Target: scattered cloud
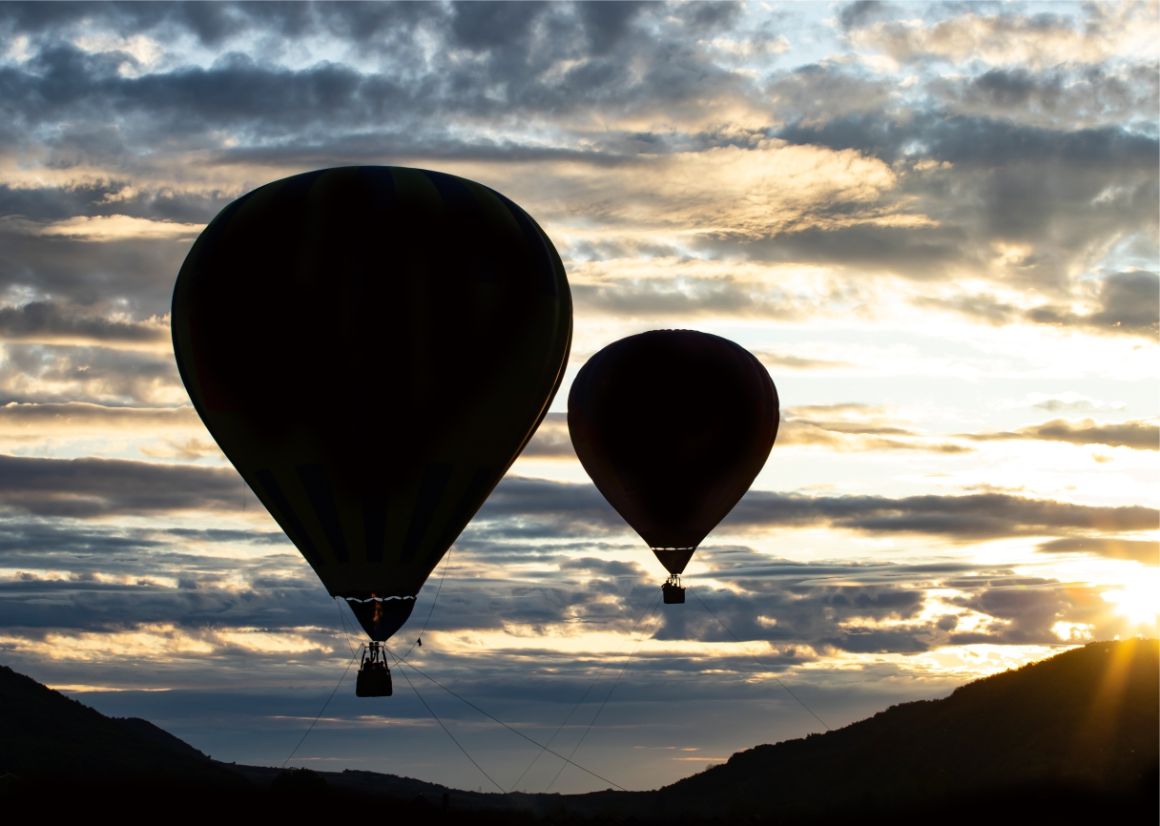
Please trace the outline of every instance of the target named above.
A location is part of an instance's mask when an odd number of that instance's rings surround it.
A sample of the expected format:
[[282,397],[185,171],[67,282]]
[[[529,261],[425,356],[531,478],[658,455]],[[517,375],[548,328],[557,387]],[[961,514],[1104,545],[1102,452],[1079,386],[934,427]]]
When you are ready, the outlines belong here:
[[1116,447],[1126,447],[1139,450],[1160,450],[1160,427],[1152,423],[1133,421],[1117,423],[1099,423],[1089,419],[1076,422],[1055,420],[1022,428],[1018,430],[998,433],[964,434],[964,438],[980,441],[997,440],[1036,440],[1059,441],[1082,445],[1097,444]]

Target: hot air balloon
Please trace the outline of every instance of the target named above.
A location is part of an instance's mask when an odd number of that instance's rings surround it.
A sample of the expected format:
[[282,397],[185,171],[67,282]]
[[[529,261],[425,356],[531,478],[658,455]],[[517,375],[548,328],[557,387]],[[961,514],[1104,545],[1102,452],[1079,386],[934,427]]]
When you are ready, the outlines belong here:
[[172,332],[177,365],[195,408],[223,451],[332,594],[345,600],[372,641],[356,693],[390,694],[389,672],[381,645],[406,622],[422,584],[534,433],[562,379],[571,339],[571,300],[563,264],[545,233],[520,206],[481,184],[444,173],[396,167],[346,167],[309,172],[269,183],[228,204],[196,240],[177,277],[172,306]]
[[650,547],[671,576],[662,587],[666,603],[684,603],[684,590],[679,578],[701,541],[739,501],[765,463],[775,439],[779,422],[779,398],[767,371],[751,353],[727,339],[693,330],[663,330],[643,333],[612,343],[593,356],[578,373],[568,397],[568,423],[571,439],[579,459],[600,492]]

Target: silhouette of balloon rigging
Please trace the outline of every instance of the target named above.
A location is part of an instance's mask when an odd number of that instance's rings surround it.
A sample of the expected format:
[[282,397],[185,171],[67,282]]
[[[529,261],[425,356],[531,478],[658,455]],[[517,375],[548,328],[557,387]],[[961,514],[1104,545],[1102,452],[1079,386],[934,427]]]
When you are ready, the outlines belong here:
[[568,428],[578,457],[600,492],[652,549],[671,576],[665,587],[665,602],[684,602],[679,578],[700,542],[725,517],[747,490],[770,454],[779,424],[779,398],[767,371],[753,355],[728,339],[695,331],[666,330],[643,333],[612,343],[593,356],[579,372],[571,388],[568,403]]
[[408,620],[418,590],[538,427],[562,378],[571,339],[571,300],[563,265],[545,233],[519,206],[486,186],[439,172],[393,167],[345,167],[305,173],[264,185],[228,205],[197,239],[180,270],[173,297],[172,330],[177,364],[194,406],[226,455],[333,595],[344,598],[373,642],[385,641]]

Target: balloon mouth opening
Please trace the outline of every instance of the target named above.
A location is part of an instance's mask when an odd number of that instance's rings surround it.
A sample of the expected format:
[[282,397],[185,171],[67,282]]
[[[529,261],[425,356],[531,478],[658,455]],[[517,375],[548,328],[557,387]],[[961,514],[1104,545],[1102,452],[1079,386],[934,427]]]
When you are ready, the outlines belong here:
[[383,642],[400,629],[410,616],[416,601],[415,596],[388,596],[382,597],[372,594],[364,596],[342,596],[347,602],[358,621],[372,641]]
[[695,551],[697,546],[672,547],[668,546],[653,546],[652,550],[657,558],[670,574],[676,576],[683,573]]

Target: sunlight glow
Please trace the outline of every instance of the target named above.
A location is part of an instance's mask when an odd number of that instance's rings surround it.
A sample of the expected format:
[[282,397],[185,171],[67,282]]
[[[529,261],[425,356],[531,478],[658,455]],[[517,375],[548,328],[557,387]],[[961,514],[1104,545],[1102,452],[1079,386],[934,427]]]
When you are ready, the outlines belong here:
[[1127,620],[1134,626],[1143,626],[1154,631],[1157,629],[1157,621],[1160,616],[1160,571],[1149,570],[1141,572],[1139,578],[1127,583],[1121,588],[1102,592],[1101,596],[1107,602],[1112,604],[1114,612]]

